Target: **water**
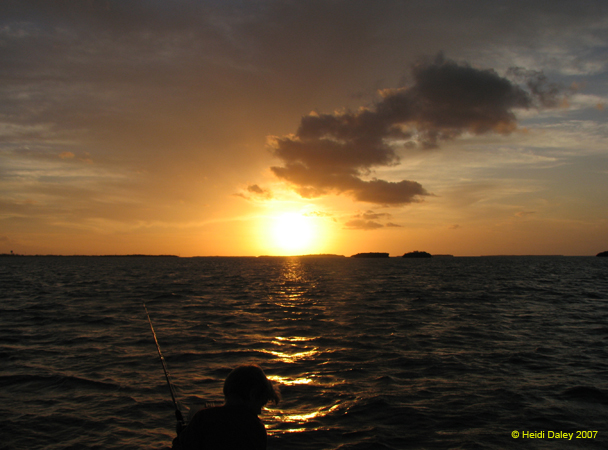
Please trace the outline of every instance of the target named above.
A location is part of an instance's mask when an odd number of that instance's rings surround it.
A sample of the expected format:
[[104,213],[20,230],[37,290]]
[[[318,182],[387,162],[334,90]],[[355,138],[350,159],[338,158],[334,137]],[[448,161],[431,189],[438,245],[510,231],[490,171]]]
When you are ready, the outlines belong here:
[[[280,387],[284,401],[261,415],[269,432],[269,449],[437,449],[606,448],[608,441],[608,259],[589,257],[515,257],[406,259],[298,258],[238,258],[0,257],[0,449],[166,449],[174,436],[173,406],[143,306],[146,302],[183,411],[196,403],[221,400],[221,383],[231,368],[242,363],[257,362]],[[566,441],[548,437],[548,432],[588,431],[598,431],[594,438]],[[524,432],[545,431],[541,438],[522,437]]]

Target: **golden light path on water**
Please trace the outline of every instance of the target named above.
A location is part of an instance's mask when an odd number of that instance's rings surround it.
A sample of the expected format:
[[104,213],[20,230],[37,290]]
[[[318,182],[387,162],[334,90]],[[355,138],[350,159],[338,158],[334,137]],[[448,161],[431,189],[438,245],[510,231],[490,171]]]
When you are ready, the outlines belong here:
[[311,357],[319,353],[316,347],[314,349],[307,351],[300,352],[292,354],[277,351],[267,350],[262,350],[263,353],[271,354],[279,359],[283,362],[289,363],[301,359]]
[[[327,408],[321,408],[312,412],[301,414],[273,414],[272,418],[283,423],[290,423],[303,425],[305,423],[324,416],[336,410],[341,405],[337,404]],[[296,433],[310,430],[310,428],[300,427],[298,428],[288,428],[280,430],[283,433]],[[269,429],[268,434],[276,434],[275,430]],[[273,411],[268,411],[272,413]]]
[[[271,417],[270,421],[282,425],[268,427],[268,434],[297,433],[318,429],[318,420],[344,405],[340,403],[313,406],[311,405],[282,408],[266,408],[266,414]],[[296,316],[304,315],[302,302],[307,291],[311,286],[302,269],[302,261],[297,258],[287,258],[284,263],[281,279],[281,287],[277,292],[278,296],[275,300],[276,304],[284,309],[285,313]],[[294,336],[276,336],[270,339],[274,348],[260,350],[287,364],[294,364],[306,360],[314,360],[323,352],[316,346],[311,344],[317,337]],[[309,372],[304,372],[294,376],[268,375],[269,380],[286,387],[309,386],[320,383],[319,376]],[[315,309],[320,308],[314,304]]]
[[301,377],[301,378],[292,379],[285,377],[273,375],[274,376],[268,376],[268,378],[272,381],[285,385],[294,385],[309,384],[313,382],[312,378]]
[[[264,350],[265,353],[271,354],[286,363],[294,363],[299,360],[313,357],[319,353],[318,347],[303,351],[289,352],[290,348],[296,347],[314,338],[297,336],[287,337],[278,336],[273,339],[272,343],[280,347],[288,347],[283,351]],[[306,431],[304,424],[327,414],[336,409],[340,405],[334,405],[330,407],[325,406],[313,411],[303,412],[295,414],[290,414],[279,409],[266,410],[272,415],[274,420],[286,424],[300,424],[299,428],[289,428],[280,430],[283,433],[293,433]],[[307,374],[295,378],[276,375],[270,375],[268,378],[277,383],[287,386],[304,385],[308,385],[315,382],[314,375]],[[274,434],[273,430],[269,430],[269,434]]]
[[[318,348],[315,347],[309,350],[301,351],[291,353],[284,351],[262,350],[262,352],[273,355],[278,358],[283,362],[288,363],[293,363],[301,359],[313,357],[319,353]],[[275,337],[272,343],[278,346],[290,345],[292,348],[297,345],[292,342],[304,342],[310,340],[310,338],[302,337]],[[293,382],[293,380],[284,379],[279,382],[286,384],[303,384]]]

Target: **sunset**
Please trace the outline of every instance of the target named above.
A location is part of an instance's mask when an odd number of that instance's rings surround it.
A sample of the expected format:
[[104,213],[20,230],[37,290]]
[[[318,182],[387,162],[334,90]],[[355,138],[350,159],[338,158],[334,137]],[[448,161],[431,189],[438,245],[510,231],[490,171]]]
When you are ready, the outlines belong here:
[[281,251],[306,251],[317,246],[320,239],[321,238],[310,218],[301,215],[296,213],[285,213],[275,219],[275,224],[270,233],[270,239],[274,239],[277,246]]
[[[183,256],[243,256],[327,253],[350,255],[362,251],[384,251],[396,256],[415,249],[466,256],[494,254],[543,254],[592,255],[607,249],[608,168],[606,130],[606,8],[602,2],[508,2],[399,2],[233,2],[6,1],[1,7],[2,103],[0,157],[0,252],[24,254],[173,254]],[[288,238],[279,218],[292,214],[308,218],[290,228],[294,235]]]
[[0,4],[0,389],[2,393],[2,448],[36,450],[96,449],[217,450],[518,450],[534,448],[601,450],[607,448],[608,212],[608,0],[249,0],[4,0]]

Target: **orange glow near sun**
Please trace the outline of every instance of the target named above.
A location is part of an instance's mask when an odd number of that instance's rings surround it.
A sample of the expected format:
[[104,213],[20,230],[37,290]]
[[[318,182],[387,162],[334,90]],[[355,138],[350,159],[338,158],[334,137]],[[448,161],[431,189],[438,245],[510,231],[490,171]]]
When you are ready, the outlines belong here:
[[322,228],[318,218],[314,217],[310,217],[300,213],[294,212],[287,212],[274,217],[269,229],[271,246],[277,254],[290,255],[314,253],[318,252],[321,247],[321,242],[323,237]]

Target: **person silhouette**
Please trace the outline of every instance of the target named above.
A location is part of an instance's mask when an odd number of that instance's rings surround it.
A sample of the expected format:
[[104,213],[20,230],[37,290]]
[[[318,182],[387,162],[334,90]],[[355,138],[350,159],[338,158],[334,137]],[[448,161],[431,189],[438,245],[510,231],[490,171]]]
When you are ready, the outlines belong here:
[[262,369],[256,365],[243,365],[232,370],[224,382],[223,391],[225,400],[224,405],[203,409],[197,412],[189,423],[173,441],[172,450],[265,450],[267,446],[267,433],[263,423],[258,416],[265,405],[271,400],[276,406],[281,399],[279,391],[266,376]]

